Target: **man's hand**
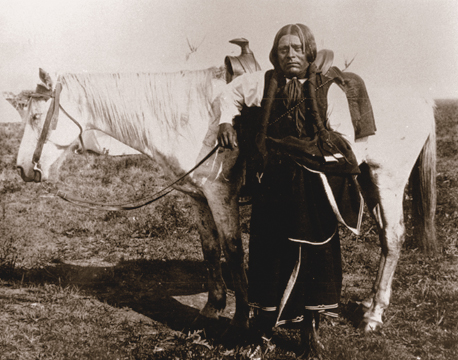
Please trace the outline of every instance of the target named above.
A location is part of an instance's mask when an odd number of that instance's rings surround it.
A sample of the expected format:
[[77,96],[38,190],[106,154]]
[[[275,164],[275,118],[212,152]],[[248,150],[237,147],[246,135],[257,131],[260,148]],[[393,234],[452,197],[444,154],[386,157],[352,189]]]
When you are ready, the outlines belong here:
[[219,125],[219,131],[217,136],[218,144],[223,147],[226,148],[231,149],[231,150],[237,147],[237,134],[235,130],[232,125],[233,124],[227,123],[223,123]]

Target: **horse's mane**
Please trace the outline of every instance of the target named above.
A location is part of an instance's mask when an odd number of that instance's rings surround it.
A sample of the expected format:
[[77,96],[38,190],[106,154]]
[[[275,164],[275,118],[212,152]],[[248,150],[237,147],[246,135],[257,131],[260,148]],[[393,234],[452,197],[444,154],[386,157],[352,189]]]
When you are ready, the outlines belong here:
[[186,137],[196,122],[204,122],[207,127],[213,116],[212,104],[214,97],[213,80],[224,79],[224,69],[214,67],[208,69],[193,71],[184,71],[169,73],[87,73],[74,74],[70,73],[62,74],[59,78],[69,99],[73,99],[91,115],[95,122],[103,122],[109,125],[114,132],[130,139],[143,139],[147,142],[146,136],[151,136],[147,130],[154,128],[157,136],[163,136],[169,133],[179,134]]

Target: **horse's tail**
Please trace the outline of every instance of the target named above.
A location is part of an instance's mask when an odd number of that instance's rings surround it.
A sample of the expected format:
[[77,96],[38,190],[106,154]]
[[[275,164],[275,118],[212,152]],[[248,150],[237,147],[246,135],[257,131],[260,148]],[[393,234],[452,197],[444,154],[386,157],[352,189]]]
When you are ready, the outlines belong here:
[[410,179],[411,183],[412,197],[413,201],[412,206],[414,221],[414,237],[420,242],[425,253],[433,254],[438,251],[438,247],[436,235],[435,219],[437,198],[436,193],[436,134],[434,114],[432,110],[432,118],[430,132],[415,165]]

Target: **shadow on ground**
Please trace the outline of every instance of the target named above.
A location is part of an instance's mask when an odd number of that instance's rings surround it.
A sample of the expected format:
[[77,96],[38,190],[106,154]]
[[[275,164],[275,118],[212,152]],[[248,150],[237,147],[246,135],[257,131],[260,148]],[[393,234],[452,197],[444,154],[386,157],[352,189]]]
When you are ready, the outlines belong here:
[[[204,262],[188,260],[137,260],[135,261],[124,261],[115,266],[95,266],[83,264],[56,263],[41,269],[30,271],[24,274],[24,282],[37,284],[50,283],[62,286],[75,286],[83,293],[119,309],[129,309],[150,319],[165,334],[172,335],[174,331],[185,333],[205,329],[203,336],[214,345],[220,344],[228,348],[233,348],[238,344],[245,344],[250,338],[241,333],[228,332],[230,320],[235,312],[235,297],[228,293],[228,305],[219,321],[203,320],[198,311],[205,305],[207,298],[207,270]],[[296,327],[280,329],[274,333],[274,343],[285,351],[295,351],[298,343],[299,332]],[[363,317],[361,310],[356,302],[349,301],[341,306],[342,316],[356,328]],[[230,278],[227,267],[223,266],[223,273],[225,280]],[[145,349],[155,348],[149,342]],[[155,338],[150,341],[155,344],[159,341]],[[233,287],[228,283],[229,290]]]
[[[86,266],[63,263],[57,263],[41,269],[30,271],[24,274],[24,281],[34,283],[52,283],[64,286],[76,286],[87,295],[94,296],[100,301],[119,308],[127,307],[155,321],[159,322],[173,330],[185,332],[202,327],[211,328],[208,335],[212,337],[220,334],[226,329],[233,314],[235,306],[233,296],[228,295],[228,304],[222,318],[216,323],[212,322],[206,323],[201,318],[196,322],[200,310],[205,304],[207,297],[207,271],[204,262],[185,260],[139,260],[135,261],[124,261],[115,266]],[[229,276],[227,269],[223,267],[224,278],[228,280]]]

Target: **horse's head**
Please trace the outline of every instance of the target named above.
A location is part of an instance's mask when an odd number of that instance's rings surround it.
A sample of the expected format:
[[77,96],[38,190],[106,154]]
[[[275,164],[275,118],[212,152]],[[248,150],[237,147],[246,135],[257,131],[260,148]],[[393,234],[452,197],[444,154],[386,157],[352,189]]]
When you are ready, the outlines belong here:
[[40,68],[40,78],[43,83],[38,85],[35,93],[31,94],[23,120],[25,124],[24,134],[20,146],[17,159],[17,166],[21,176],[24,181],[29,182],[33,181],[38,182],[49,179],[50,169],[54,166],[58,169],[59,161],[67,148],[77,139],[80,132],[79,128],[65,116],[58,111],[59,107],[59,100],[60,85],[55,87],[59,90],[53,90],[53,83],[50,76]]

